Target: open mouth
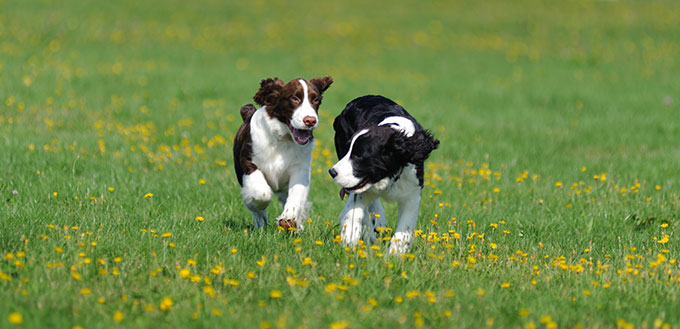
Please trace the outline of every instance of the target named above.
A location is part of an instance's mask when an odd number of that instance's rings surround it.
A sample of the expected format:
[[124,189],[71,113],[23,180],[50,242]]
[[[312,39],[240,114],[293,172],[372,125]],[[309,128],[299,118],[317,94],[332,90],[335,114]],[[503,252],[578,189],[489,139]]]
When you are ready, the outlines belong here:
[[289,123],[289,130],[290,130],[294,140],[297,144],[301,145],[305,145],[310,141],[314,138],[313,137],[312,130],[307,130],[299,129],[292,127]]
[[347,188],[341,188],[340,192],[340,196],[341,200],[344,200],[345,195],[346,195],[353,191],[363,188],[368,182],[368,177],[366,177],[353,187]]

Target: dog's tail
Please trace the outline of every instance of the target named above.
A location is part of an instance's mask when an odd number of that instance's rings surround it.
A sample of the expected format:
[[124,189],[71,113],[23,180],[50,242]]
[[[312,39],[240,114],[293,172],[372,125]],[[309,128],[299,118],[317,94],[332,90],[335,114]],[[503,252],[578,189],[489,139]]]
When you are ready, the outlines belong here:
[[255,106],[252,104],[249,104],[242,106],[240,110],[240,114],[243,120],[244,121],[245,121],[252,116],[255,111],[257,110]]

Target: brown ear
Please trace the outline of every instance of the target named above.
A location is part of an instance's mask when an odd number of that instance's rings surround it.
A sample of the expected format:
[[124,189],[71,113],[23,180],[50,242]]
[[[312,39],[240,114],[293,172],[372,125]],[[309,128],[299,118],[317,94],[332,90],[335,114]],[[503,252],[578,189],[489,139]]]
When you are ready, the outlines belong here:
[[258,90],[253,98],[256,103],[260,105],[273,106],[278,105],[278,100],[279,94],[282,89],[285,85],[285,83],[277,78],[270,78],[266,79],[263,79],[260,84],[260,89]]
[[320,93],[322,93],[333,83],[333,79],[329,76],[324,77],[320,78],[315,78],[310,80],[310,83],[315,86]]

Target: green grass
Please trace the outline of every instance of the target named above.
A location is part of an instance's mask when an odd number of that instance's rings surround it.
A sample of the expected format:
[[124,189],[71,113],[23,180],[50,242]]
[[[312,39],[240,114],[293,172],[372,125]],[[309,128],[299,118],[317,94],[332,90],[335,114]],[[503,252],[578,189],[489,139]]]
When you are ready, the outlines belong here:
[[[0,1],[0,299],[0,327],[61,328],[231,327],[236,328],[371,328],[404,327],[445,328],[543,328],[680,327],[679,240],[674,234],[679,224],[680,61],[680,3],[672,1],[503,1],[370,3],[174,1]],[[406,256],[388,256],[386,244],[349,249],[333,241],[338,233],[336,218],[343,206],[326,171],[335,160],[331,122],[349,100],[372,92],[397,100],[442,142],[430,158],[418,225],[422,233]],[[232,167],[231,142],[240,122],[238,109],[252,99],[261,78],[277,76],[285,80],[330,75],[336,80],[324,96],[313,164],[310,222],[302,234],[281,233],[274,225],[256,231],[243,204]],[[387,206],[388,223],[395,226],[396,207]],[[270,205],[270,219],[279,215],[280,204]]]

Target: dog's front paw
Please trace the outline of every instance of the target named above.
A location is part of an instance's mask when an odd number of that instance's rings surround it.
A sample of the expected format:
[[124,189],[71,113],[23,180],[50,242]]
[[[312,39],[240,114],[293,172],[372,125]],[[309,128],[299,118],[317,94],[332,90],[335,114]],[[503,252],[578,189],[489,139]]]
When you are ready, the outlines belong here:
[[358,225],[344,224],[341,234],[342,239],[342,243],[349,246],[356,246],[361,237],[362,229],[362,225]]
[[301,217],[297,216],[291,216],[284,213],[277,218],[277,224],[286,230],[286,231],[293,230],[300,232],[304,230],[304,221]]
[[389,252],[393,254],[402,254],[408,251],[409,246],[411,238],[411,234],[403,232],[396,232],[392,238],[390,243]]

